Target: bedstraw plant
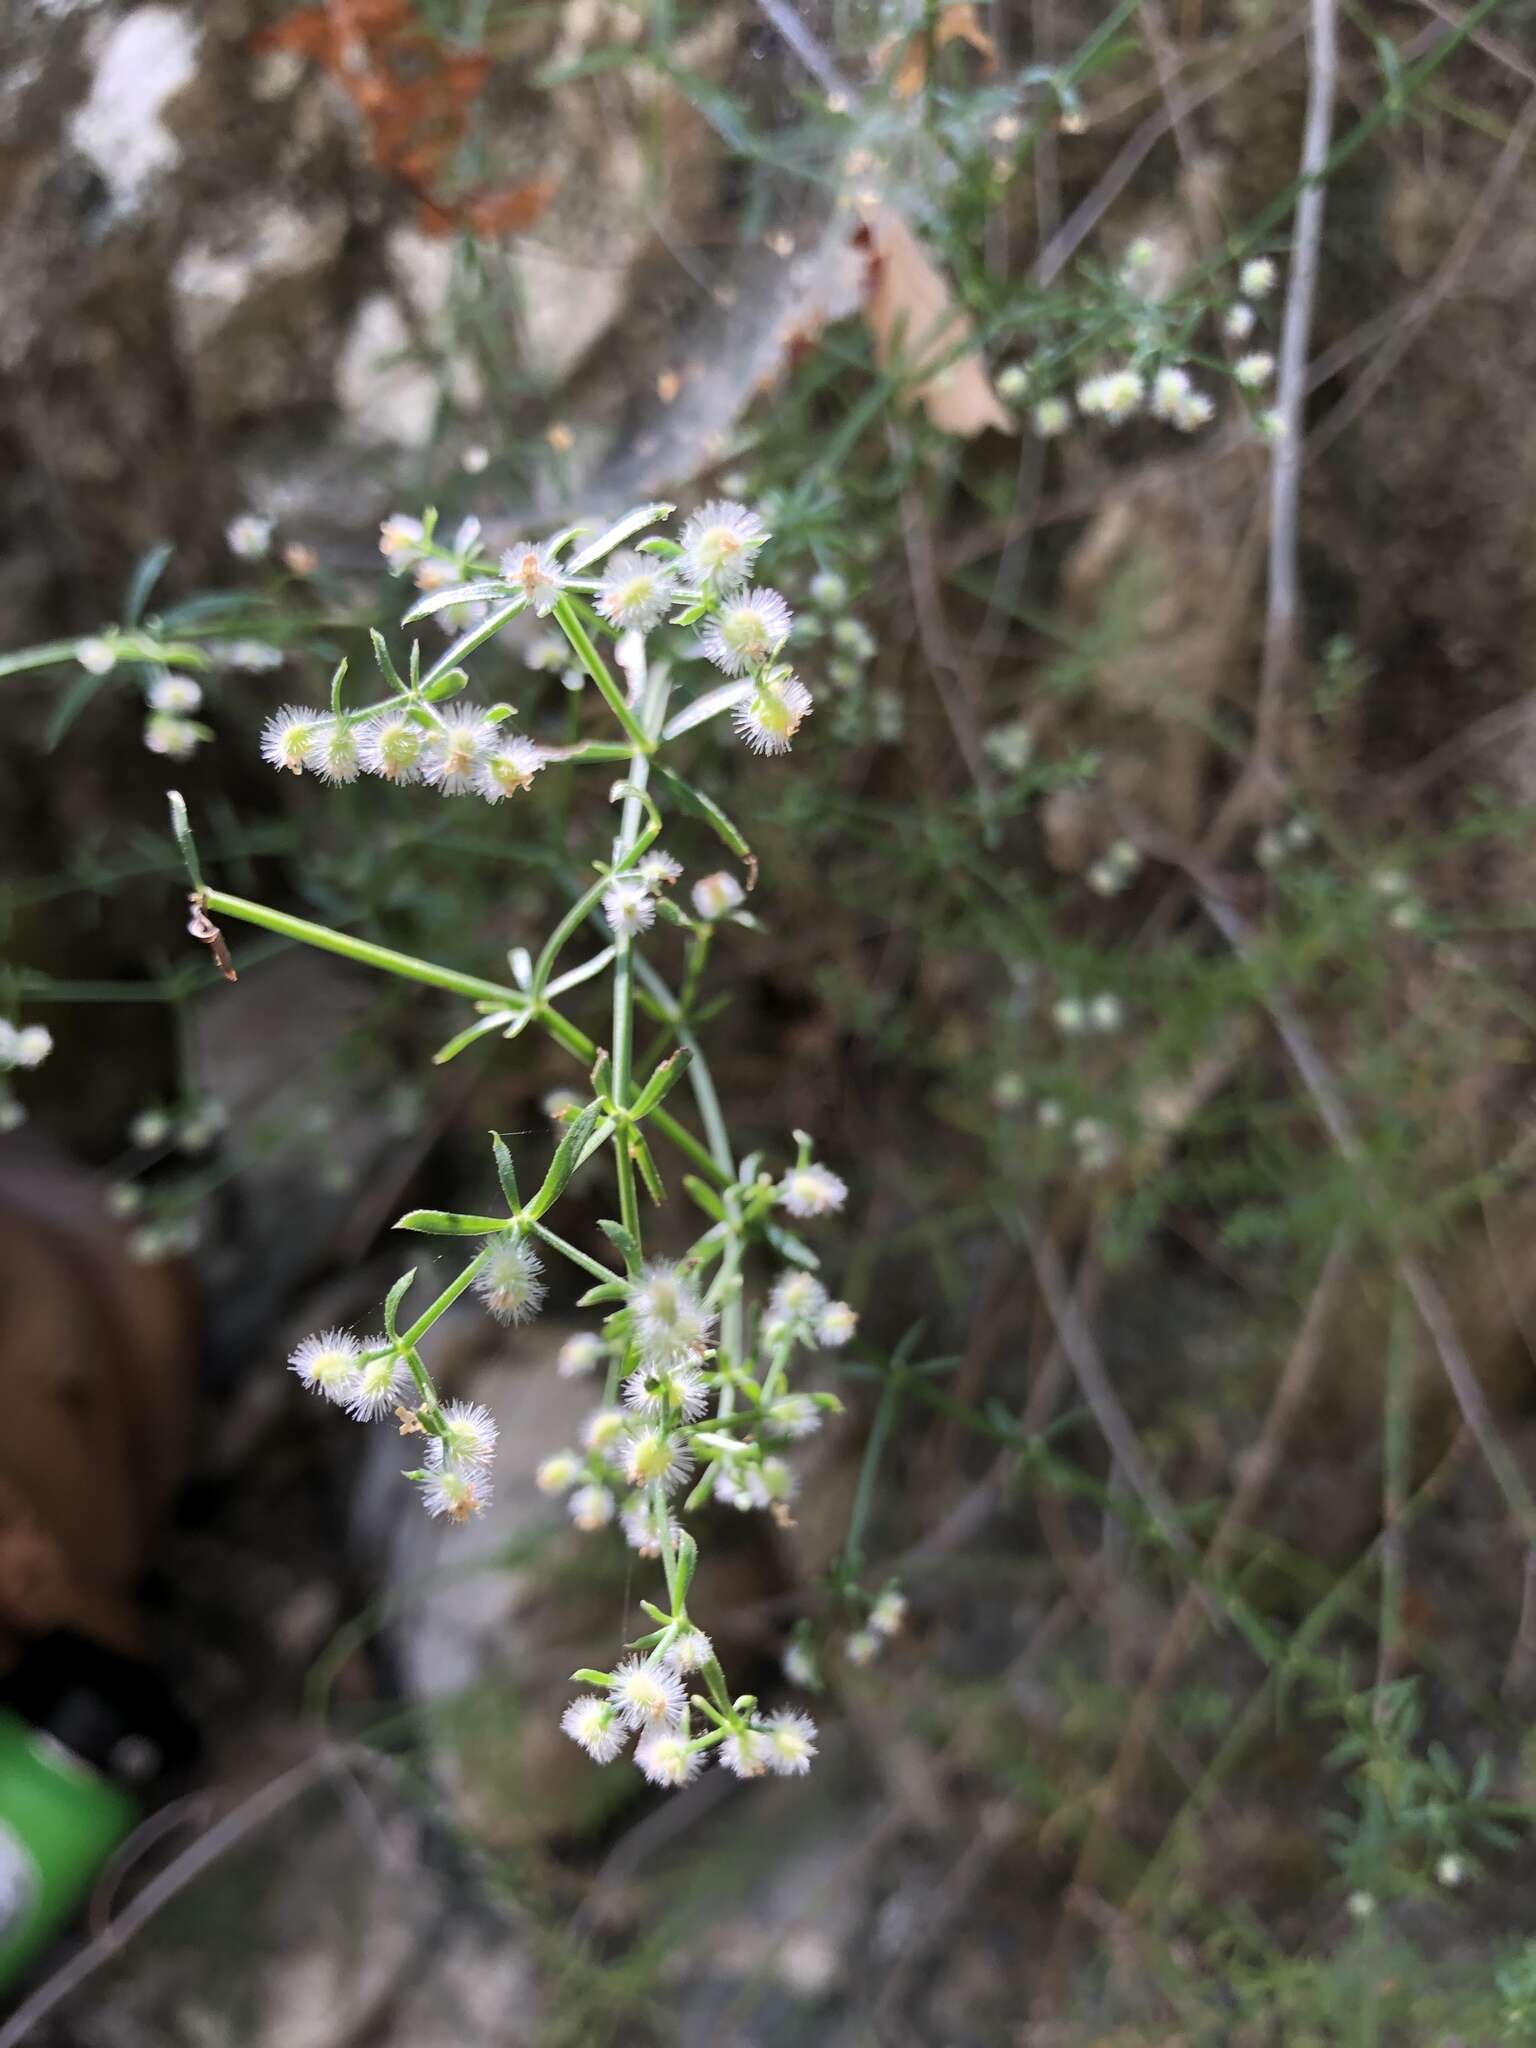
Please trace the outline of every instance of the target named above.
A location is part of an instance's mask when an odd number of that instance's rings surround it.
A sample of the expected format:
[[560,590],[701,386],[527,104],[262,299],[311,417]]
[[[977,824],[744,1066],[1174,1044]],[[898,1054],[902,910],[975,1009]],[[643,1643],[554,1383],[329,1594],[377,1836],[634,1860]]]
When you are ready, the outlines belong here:
[[[795,1483],[784,1450],[819,1427],[836,1397],[794,1387],[796,1357],[851,1340],[857,1316],[816,1278],[817,1256],[791,1226],[840,1211],[848,1191],[803,1133],[779,1174],[734,1149],[690,1015],[706,960],[721,925],[745,921],[757,864],[731,818],[672,765],[684,736],[725,715],[754,753],[783,756],[812,705],[808,689],[779,657],[793,620],[782,596],[751,581],[768,529],[746,506],[720,500],[702,507],[673,540],[651,531],[673,508],[646,504],[588,542],[579,527],[483,560],[476,526],[439,543],[433,516],[385,521],[380,545],[390,566],[424,591],[403,624],[447,614],[458,630],[444,653],[424,669],[416,641],[402,669],[373,634],[387,695],[361,708],[346,702],[346,663],[336,669],[328,708],[288,706],[269,721],[260,748],[273,767],[337,784],[364,774],[498,805],[527,793],[551,764],[590,765],[609,776],[618,823],[605,857],[537,953],[514,948],[505,987],[417,960],[206,885],[180,796],[171,808],[192,881],[192,930],[233,974],[217,920],[238,919],[467,998],[477,1014],[437,1055],[445,1061],[485,1035],[547,1031],[586,1075],[540,1185],[525,1196],[508,1145],[495,1133],[489,1160],[505,1214],[413,1210],[398,1228],[478,1242],[458,1274],[412,1321],[404,1316],[414,1270],[390,1289],[376,1336],[330,1328],[303,1339],[289,1361],[303,1385],[361,1422],[393,1421],[417,1451],[407,1476],[429,1514],[464,1523],[488,1503],[498,1426],[485,1407],[442,1398],[430,1362],[433,1327],[469,1291],[502,1323],[525,1323],[540,1311],[547,1260],[567,1259],[589,1283],[581,1302],[604,1320],[561,1347],[556,1370],[591,1382],[596,1396],[575,1448],[547,1450],[536,1475],[585,1531],[618,1521],[631,1548],[662,1565],[665,1600],[642,1602],[652,1626],[609,1669],[586,1669],[561,1725],[600,1764],[636,1739],[634,1761],[654,1784],[686,1785],[713,1755],[740,1777],[805,1773],[817,1749],[810,1718],[732,1692],[712,1644],[689,1615],[699,1548],[689,1523],[707,1500],[783,1516]],[[515,729],[512,706],[471,702],[466,661],[525,609],[557,628],[612,724],[604,735],[550,747]],[[548,1219],[569,1182],[611,1162],[618,1215],[602,1224],[616,1262],[605,1263],[556,1233]],[[645,1207],[664,1198],[657,1149],[682,1155],[682,1186],[703,1217],[703,1230],[680,1258],[658,1258],[646,1244]],[[698,876],[681,901],[682,867],[659,843],[667,813],[705,820],[742,868]],[[600,1046],[568,1014],[562,998],[602,976],[611,984],[611,1035]],[[675,991],[645,950],[666,925],[681,937],[684,967]],[[683,697],[673,675],[692,655],[707,659],[727,679]],[[780,1268],[761,1301],[748,1298],[748,1255],[760,1247]],[[673,1114],[673,1089],[687,1077],[704,1139]],[[660,1027],[654,1052],[637,1060],[637,1017]],[[667,648],[657,638],[665,627],[691,636]]]

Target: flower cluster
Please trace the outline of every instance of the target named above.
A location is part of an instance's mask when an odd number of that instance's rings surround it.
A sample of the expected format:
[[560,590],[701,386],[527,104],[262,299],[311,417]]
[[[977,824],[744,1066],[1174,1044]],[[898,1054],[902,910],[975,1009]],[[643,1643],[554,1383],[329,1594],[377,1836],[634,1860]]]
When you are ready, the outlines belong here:
[[[1071,397],[1059,388],[1061,366],[1050,359],[1005,365],[996,375],[997,392],[1009,405],[1027,406],[1034,433],[1044,440],[1066,435],[1077,417],[1115,428],[1142,413],[1180,432],[1192,433],[1214,420],[1217,404],[1209,391],[1197,387],[1189,366],[1192,361],[1219,372],[1220,361],[1190,354],[1190,319],[1171,305],[1171,276],[1154,241],[1144,236],[1131,244],[1116,282],[1127,360],[1103,363],[1078,380]],[[1261,314],[1256,302],[1268,298],[1278,282],[1277,266],[1268,257],[1254,257],[1239,266],[1236,294],[1219,311],[1218,325],[1225,342],[1243,344],[1257,332]],[[1230,363],[1229,375],[1249,403],[1273,380],[1276,360],[1266,349],[1252,349]],[[1279,435],[1278,415],[1262,410],[1252,415],[1260,431],[1271,440]]]

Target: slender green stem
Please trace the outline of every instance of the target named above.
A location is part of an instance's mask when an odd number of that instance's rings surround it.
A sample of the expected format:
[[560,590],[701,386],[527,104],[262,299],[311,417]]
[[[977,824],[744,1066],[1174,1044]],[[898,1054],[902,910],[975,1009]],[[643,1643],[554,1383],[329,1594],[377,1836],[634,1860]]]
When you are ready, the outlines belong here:
[[648,758],[655,748],[655,743],[646,733],[629,706],[568,597],[561,596],[554,609],[554,616],[587,671],[627,735],[636,755]]
[[620,1276],[548,1229],[541,1221],[530,1221],[528,1228],[553,1250],[559,1253],[600,1282],[616,1281]]
[[469,1287],[484,1267],[495,1249],[495,1244],[485,1246],[401,1337],[401,1345],[407,1350],[413,1348]]
[[527,997],[517,989],[446,968],[219,890],[205,889],[201,898],[208,911],[248,922],[297,941],[386,972],[476,1000],[491,1000],[517,1010],[526,1007]]

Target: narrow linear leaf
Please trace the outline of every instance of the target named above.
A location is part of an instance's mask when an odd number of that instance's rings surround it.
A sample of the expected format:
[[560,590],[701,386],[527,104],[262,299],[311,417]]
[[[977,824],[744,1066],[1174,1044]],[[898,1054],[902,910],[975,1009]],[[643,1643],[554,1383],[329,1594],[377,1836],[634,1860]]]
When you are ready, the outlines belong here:
[[715,801],[659,762],[652,762],[653,775],[662,780],[687,809],[706,820],[732,852],[745,862],[753,863],[754,859],[748,843],[729,817]]
[[699,1208],[716,1222],[724,1224],[727,1219],[723,1204],[713,1189],[694,1175],[684,1175],[683,1187]]
[[401,625],[410,626],[456,604],[504,599],[509,595],[509,586],[503,579],[472,581],[431,592],[410,609],[402,618]]
[[432,1056],[434,1064],[446,1064],[480,1037],[495,1031],[512,1021],[519,1013],[504,1009],[491,1012],[453,1037]]
[[494,1235],[506,1230],[508,1219],[423,1209],[408,1212],[393,1225],[393,1229],[440,1235]]
[[659,519],[670,515],[675,508],[672,504],[660,501],[631,510],[609,527],[571,559],[568,566],[571,573],[576,573],[600,560],[632,535]]
[[781,1257],[807,1271],[818,1270],[820,1263],[818,1255],[796,1235],[774,1222],[765,1222],[763,1227],[766,1240]]
[[499,1184],[510,1211],[514,1214],[520,1213],[521,1205],[512,1159],[508,1148],[499,1133],[492,1131],[491,1136]]
[[575,1169],[577,1161],[601,1114],[601,1105],[595,1102],[588,1104],[565,1131],[543,1183],[525,1211],[530,1220],[538,1220],[559,1197]]
[[397,1317],[400,1306],[416,1277],[416,1268],[408,1271],[393,1285],[385,1299],[383,1313],[386,1333],[392,1342],[397,1336]]
[[661,736],[664,741],[669,741],[748,700],[753,693],[754,685],[749,679],[724,684],[707,691],[685,706],[664,725]]
[[632,1131],[629,1138],[631,1154],[639,1170],[641,1178],[653,1203],[659,1207],[666,1201],[666,1193],[649,1148],[642,1134],[637,1131]]

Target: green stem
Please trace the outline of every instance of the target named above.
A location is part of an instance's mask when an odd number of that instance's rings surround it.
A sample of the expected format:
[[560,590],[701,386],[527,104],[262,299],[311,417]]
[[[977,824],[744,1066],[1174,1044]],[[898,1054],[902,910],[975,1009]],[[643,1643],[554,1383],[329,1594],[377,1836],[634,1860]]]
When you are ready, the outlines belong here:
[[488,1261],[496,1247],[492,1244],[485,1247],[459,1274],[400,1339],[402,1347],[408,1351],[416,1346],[423,1337],[470,1286]]
[[223,891],[207,889],[202,892],[202,900],[209,911],[238,919],[371,967],[473,999],[504,1003],[516,1010],[526,1007],[527,997],[519,990],[427,962]]
[[648,759],[655,749],[655,743],[646,733],[629,706],[568,597],[562,596],[555,605],[553,616],[628,737],[636,755]]
[[599,1281],[606,1282],[617,1280],[620,1276],[551,1231],[539,1221],[531,1221],[528,1226],[534,1234],[550,1247]]

